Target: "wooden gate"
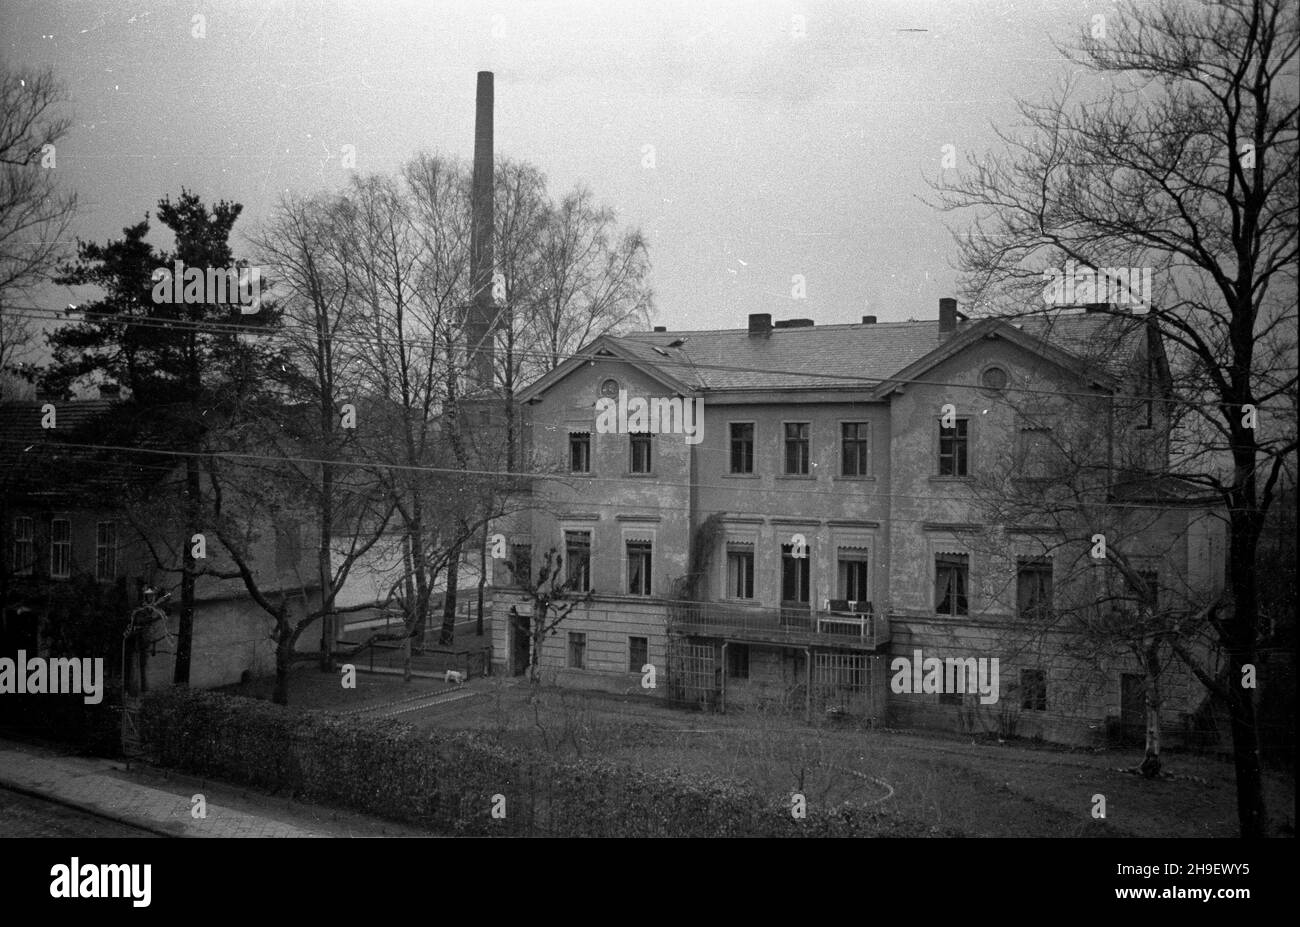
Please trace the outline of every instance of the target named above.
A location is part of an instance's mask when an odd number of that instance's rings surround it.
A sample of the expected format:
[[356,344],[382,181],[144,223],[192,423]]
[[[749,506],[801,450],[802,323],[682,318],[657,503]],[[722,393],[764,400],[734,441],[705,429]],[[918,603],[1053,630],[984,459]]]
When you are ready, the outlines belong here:
[[722,680],[718,645],[714,643],[697,643],[677,638],[670,638],[667,646],[669,692],[672,700],[679,704],[713,710],[719,707],[721,698]]

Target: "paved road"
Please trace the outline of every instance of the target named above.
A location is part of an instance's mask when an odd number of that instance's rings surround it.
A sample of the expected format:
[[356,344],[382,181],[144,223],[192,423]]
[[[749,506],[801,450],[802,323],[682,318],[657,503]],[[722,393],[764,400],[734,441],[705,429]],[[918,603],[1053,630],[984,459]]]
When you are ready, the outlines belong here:
[[0,838],[49,837],[153,837],[157,835],[50,802],[0,788]]

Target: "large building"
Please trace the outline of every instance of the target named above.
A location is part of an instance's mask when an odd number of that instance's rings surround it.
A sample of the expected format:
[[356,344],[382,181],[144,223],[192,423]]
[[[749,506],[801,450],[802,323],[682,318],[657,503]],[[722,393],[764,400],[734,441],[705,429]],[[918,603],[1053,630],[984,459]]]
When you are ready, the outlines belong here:
[[[647,664],[656,668],[655,694],[726,710],[761,707],[838,713],[903,725],[950,725],[1078,742],[1143,726],[1148,676],[1125,644],[1123,625],[1143,608],[1190,609],[1223,585],[1222,524],[1161,475],[1169,451],[1168,360],[1148,317],[1081,308],[1009,319],[967,320],[952,300],[941,300],[939,321],[825,325],[751,314],[746,328],[602,336],[519,394],[525,459],[535,473],[529,514],[500,524],[515,571],[496,561],[495,659],[501,672],[522,674],[531,660],[527,603],[509,591],[512,576],[557,550],[573,587],[596,594],[546,637],[537,660],[545,676],[566,685],[640,689]],[[1205,709],[1204,691],[1177,666],[1159,670],[1161,723],[1176,739]],[[922,676],[934,657],[944,662],[938,686]],[[1149,584],[1150,598],[1130,594],[1134,576]],[[1096,555],[1097,536],[1111,543],[1111,560]]]

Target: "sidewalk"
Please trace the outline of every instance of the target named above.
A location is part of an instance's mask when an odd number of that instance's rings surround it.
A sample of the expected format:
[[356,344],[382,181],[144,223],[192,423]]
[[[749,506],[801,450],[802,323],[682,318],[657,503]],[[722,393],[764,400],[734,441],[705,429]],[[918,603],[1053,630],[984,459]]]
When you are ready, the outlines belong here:
[[[297,803],[223,784],[174,775],[135,763],[61,755],[53,750],[0,739],[0,786],[46,799],[162,835],[185,837],[321,837],[432,836],[422,831],[370,817]],[[202,794],[206,802],[206,818],[194,818],[191,813],[193,795]]]

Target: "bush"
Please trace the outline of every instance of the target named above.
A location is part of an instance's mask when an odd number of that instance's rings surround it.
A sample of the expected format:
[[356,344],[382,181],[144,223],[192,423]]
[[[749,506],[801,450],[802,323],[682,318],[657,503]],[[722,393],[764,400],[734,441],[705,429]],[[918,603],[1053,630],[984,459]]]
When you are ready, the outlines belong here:
[[[929,833],[924,826],[872,808],[851,808],[825,813],[810,808],[805,820],[794,820],[788,806],[731,781],[641,771],[594,758],[561,764],[518,747],[504,747],[475,732],[423,735],[399,721],[340,717],[205,691],[169,689],[147,695],[142,715],[145,741],[159,763],[192,774],[252,786],[296,798],[340,806],[449,833],[468,835],[645,836],[915,836]],[[495,795],[504,798],[505,818],[493,818]]]

